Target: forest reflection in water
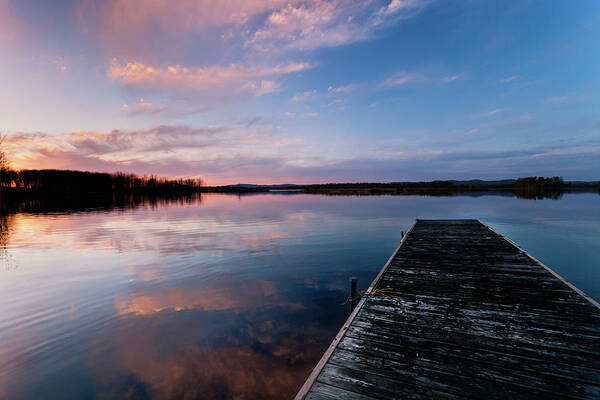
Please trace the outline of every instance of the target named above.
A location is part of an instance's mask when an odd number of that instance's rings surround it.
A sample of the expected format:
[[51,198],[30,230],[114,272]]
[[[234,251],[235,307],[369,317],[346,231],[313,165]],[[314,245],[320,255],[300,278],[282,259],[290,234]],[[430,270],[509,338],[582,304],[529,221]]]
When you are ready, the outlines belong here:
[[276,399],[292,397],[346,318],[349,309],[340,305],[347,293],[348,276],[358,276],[360,288],[367,286],[397,245],[402,230],[407,230],[416,218],[480,218],[506,234],[593,297],[600,295],[600,273],[595,267],[600,260],[599,197],[593,194],[566,194],[559,200],[523,200],[510,196],[462,196],[440,197],[406,196],[325,196],[300,194],[206,195],[172,199],[134,199],[118,204],[51,204],[40,202],[19,205],[0,216],[0,398],[29,399],[131,398]]

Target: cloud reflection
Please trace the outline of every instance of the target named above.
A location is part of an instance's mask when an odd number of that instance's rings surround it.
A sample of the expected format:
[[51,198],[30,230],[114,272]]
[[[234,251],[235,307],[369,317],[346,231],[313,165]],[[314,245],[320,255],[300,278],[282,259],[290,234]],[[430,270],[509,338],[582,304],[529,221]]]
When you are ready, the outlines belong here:
[[142,290],[131,293],[127,296],[117,299],[115,305],[120,314],[133,313],[139,315],[148,315],[166,310],[176,311],[189,310],[200,310],[205,311],[228,310],[237,312],[260,307],[284,307],[293,310],[301,310],[305,308],[302,304],[289,302],[279,299],[277,287],[275,282],[263,280],[255,280],[243,282],[228,281],[224,284],[212,286],[208,288],[185,287],[171,288],[163,288],[147,291]]
[[[416,196],[334,197],[300,194],[260,194],[247,196],[205,195],[201,203],[174,203],[128,209],[120,209],[67,213],[38,211],[15,214],[0,226],[9,226],[8,250],[19,263],[19,270],[2,274],[0,281],[0,392],[0,398],[128,399],[285,399],[293,396],[347,316],[347,308],[338,306],[347,292],[348,276],[357,276],[360,282],[368,284],[400,240],[400,231],[405,230],[417,216],[424,218],[481,218],[501,227],[503,231],[563,269],[559,271],[593,295],[599,292],[590,276],[598,263],[596,194],[568,195],[558,201],[527,202],[510,196],[457,196],[440,198]],[[561,254],[551,252],[553,239],[579,253],[578,259],[561,259]]]

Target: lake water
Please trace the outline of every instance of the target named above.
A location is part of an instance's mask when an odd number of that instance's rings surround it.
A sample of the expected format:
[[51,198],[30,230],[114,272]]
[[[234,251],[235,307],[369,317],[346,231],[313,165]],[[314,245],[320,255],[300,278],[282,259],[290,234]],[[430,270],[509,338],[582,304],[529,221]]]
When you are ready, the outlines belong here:
[[390,196],[343,197],[300,194],[205,195],[193,201],[123,209],[52,213],[17,213],[2,217],[0,241],[0,398],[15,399],[175,399],[283,399],[293,397],[346,318],[349,307],[341,305],[348,293],[348,277],[358,276],[359,288],[366,288],[399,243],[402,231],[408,230],[416,218],[478,218],[500,231],[596,300],[600,300],[600,195],[591,194],[566,194],[559,200],[526,200],[508,196],[450,197]]

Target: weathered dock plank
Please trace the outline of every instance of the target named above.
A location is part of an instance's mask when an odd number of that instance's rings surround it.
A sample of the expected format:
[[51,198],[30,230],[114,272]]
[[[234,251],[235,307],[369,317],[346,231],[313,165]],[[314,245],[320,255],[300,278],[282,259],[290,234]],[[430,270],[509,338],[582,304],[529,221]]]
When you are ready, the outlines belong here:
[[[357,399],[460,399],[551,398],[600,399],[600,305],[506,238],[478,220],[417,220],[363,297],[297,395],[296,400]],[[395,295],[378,296],[375,289],[393,288]]]

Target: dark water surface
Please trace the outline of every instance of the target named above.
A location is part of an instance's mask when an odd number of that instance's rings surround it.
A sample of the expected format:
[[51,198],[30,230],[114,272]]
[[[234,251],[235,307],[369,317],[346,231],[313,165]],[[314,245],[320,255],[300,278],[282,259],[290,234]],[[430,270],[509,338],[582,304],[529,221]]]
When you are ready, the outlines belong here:
[[499,230],[595,299],[600,300],[600,197],[596,194],[568,194],[557,200],[525,200],[507,196],[455,197],[386,196],[349,197],[296,194],[260,194],[243,196],[205,195],[193,202],[152,207],[144,205],[132,209],[94,210],[66,213],[18,213],[2,217],[0,241],[0,398],[15,399],[283,399],[293,397],[349,313],[341,304],[347,294],[349,276],[358,276],[359,288],[366,288],[399,243],[402,230],[407,230],[417,218],[478,218]]

